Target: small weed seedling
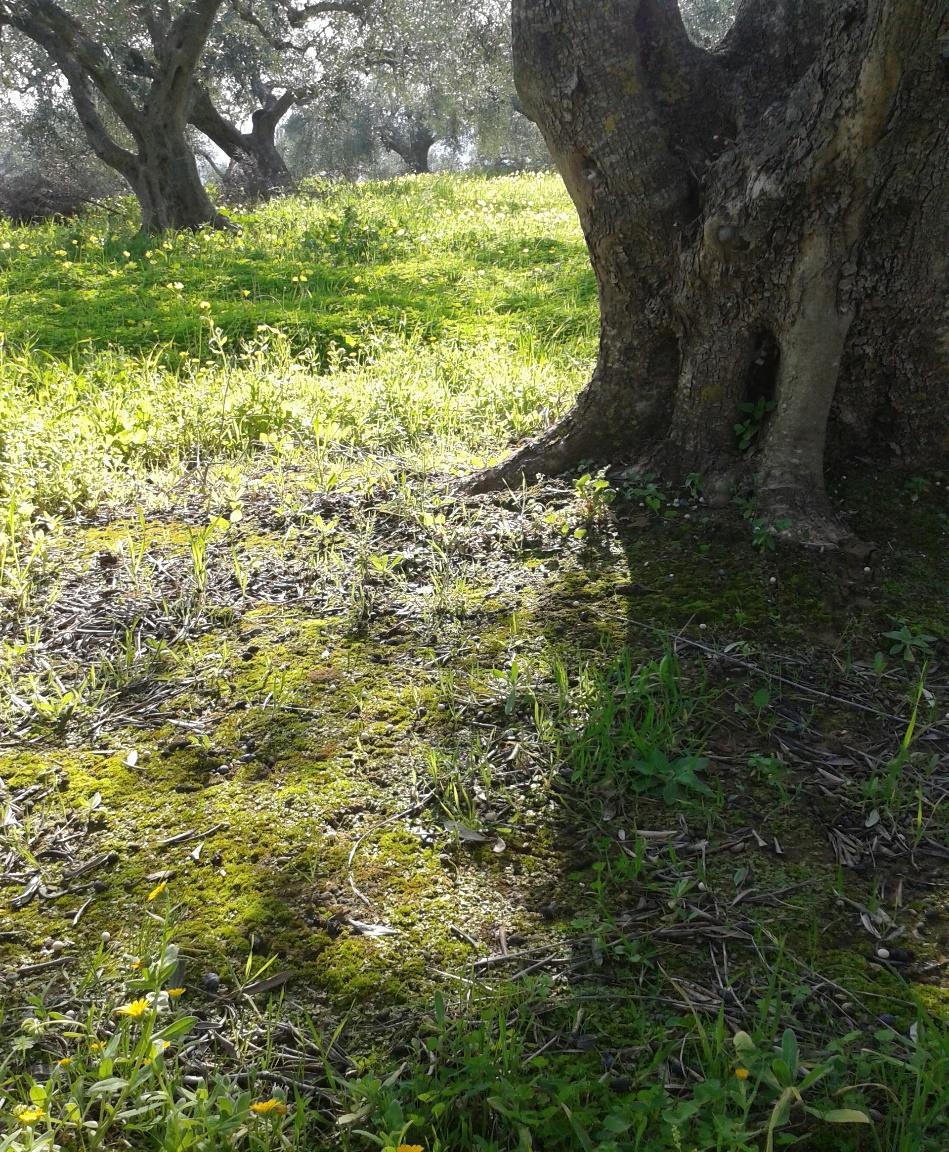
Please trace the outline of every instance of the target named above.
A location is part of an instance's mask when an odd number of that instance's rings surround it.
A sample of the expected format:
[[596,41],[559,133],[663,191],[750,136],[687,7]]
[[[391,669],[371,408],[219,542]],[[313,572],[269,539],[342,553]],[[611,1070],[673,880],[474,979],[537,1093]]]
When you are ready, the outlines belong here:
[[883,634],[885,638],[894,641],[888,652],[892,655],[899,655],[908,663],[914,663],[918,657],[923,656],[929,657],[933,654],[932,646],[937,637],[914,631],[904,620],[898,628]]
[[766,416],[775,408],[775,401],[759,397],[755,402],[745,402],[739,405],[739,410],[744,418],[737,422],[734,426],[738,449],[743,453],[749,450],[757,437],[764,423]]
[[836,1124],[871,1124],[870,1118],[863,1110],[854,1108],[817,1108],[807,1102],[811,1097],[810,1089],[837,1069],[837,1062],[832,1057],[825,1062],[806,1067],[801,1064],[797,1039],[792,1029],[786,1029],[783,1034],[778,1056],[760,1051],[748,1033],[740,1031],[735,1034],[734,1045],[745,1083],[755,1083],[751,1091],[768,1093],[772,1098],[771,1109],[767,1124],[765,1146],[766,1152],[773,1152],[777,1132],[790,1122],[794,1109],[799,1107],[805,1114],[822,1122]]
[[586,473],[574,480],[574,489],[578,505],[578,518],[588,530],[592,530],[605,516],[607,510],[615,499],[616,494],[601,472],[594,475]]

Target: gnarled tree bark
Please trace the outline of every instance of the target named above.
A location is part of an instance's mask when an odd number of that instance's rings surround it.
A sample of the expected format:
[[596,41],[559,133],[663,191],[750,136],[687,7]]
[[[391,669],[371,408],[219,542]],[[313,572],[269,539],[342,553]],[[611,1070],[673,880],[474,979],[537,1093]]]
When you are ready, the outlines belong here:
[[205,135],[228,156],[233,170],[225,177],[229,183],[233,178],[244,194],[254,199],[265,199],[293,186],[293,177],[276,144],[276,128],[287,113],[306,98],[307,94],[286,90],[279,96],[269,92],[261,106],[252,113],[250,132],[243,132],[219,112],[206,88],[195,84],[189,117],[190,123]]
[[[578,212],[599,287],[602,335],[595,374],[571,412],[544,435],[471,482],[476,491],[567,468],[584,459],[632,462],[659,469],[672,479],[700,472],[711,492],[753,479],[766,510],[793,518],[799,529],[830,541],[840,532],[825,506],[824,457],[890,447],[907,457],[930,458],[946,452],[946,330],[943,306],[947,249],[946,10],[942,0],[743,0],[731,31],[717,48],[706,51],[689,40],[675,0],[513,0],[515,82],[524,109],[541,129]],[[735,431],[744,404],[762,398],[766,414],[749,451],[740,452]]]

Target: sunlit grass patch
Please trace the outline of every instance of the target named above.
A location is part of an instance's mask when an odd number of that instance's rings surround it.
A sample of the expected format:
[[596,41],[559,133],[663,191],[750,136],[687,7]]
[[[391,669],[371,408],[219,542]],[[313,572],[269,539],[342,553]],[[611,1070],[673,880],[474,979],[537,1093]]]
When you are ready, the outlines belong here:
[[20,597],[59,528],[54,518],[153,503],[156,479],[165,491],[185,472],[210,460],[271,457],[277,467],[313,468],[330,486],[359,488],[372,481],[371,455],[389,457],[392,469],[425,472],[463,468],[534,432],[561,412],[587,376],[596,336],[593,285],[572,207],[553,176],[438,178],[322,188],[317,195],[273,202],[243,220],[240,236],[209,232],[154,239],[132,238],[127,217],[111,208],[67,224],[0,228],[0,577]]
[[[317,195],[278,200],[241,219],[242,234],[184,233],[161,239],[134,237],[127,214],[104,210],[67,225],[47,224],[27,229],[0,224],[0,330],[15,345],[38,339],[41,349],[68,356],[80,343],[144,350],[165,342],[194,354],[204,343],[199,303],[206,301],[222,330],[234,340],[252,335],[259,322],[279,326],[293,336],[296,346],[317,349],[323,357],[333,347],[354,347],[371,328],[476,340],[487,334],[507,341],[532,332],[573,352],[579,340],[587,353],[592,346],[595,294],[575,215],[560,182],[549,174],[492,179],[444,177],[326,187]],[[585,322],[577,305],[590,308]]]

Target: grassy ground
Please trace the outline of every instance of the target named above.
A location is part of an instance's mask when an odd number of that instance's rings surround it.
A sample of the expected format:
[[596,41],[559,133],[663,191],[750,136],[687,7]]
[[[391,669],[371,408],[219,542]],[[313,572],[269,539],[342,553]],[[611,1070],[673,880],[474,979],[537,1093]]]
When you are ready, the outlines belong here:
[[241,236],[183,236],[147,248],[120,214],[60,227],[0,230],[0,501],[1,980],[0,1148],[204,1148],[647,1149],[940,1149],[946,1146],[945,917],[945,502],[942,476],[839,476],[836,496],[864,537],[881,543],[869,562],[786,551],[743,508],[709,511],[700,488],[671,493],[651,478],[572,478],[493,498],[459,499],[452,479],[552,419],[585,379],[595,347],[595,294],[572,209],[553,176],[483,180],[439,177],[321,190],[245,217]]

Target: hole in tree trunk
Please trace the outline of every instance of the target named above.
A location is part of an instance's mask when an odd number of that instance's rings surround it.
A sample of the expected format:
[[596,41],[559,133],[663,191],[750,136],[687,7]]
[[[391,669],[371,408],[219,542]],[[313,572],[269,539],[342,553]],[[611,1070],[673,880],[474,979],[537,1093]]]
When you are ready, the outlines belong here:
[[778,342],[770,332],[764,331],[757,335],[753,351],[746,375],[743,399],[745,403],[756,405],[761,401],[767,404],[774,400],[780,352]]
[[737,0],[681,0],[679,5],[683,22],[693,42],[707,48],[712,47],[720,42],[733,24],[737,7]]

